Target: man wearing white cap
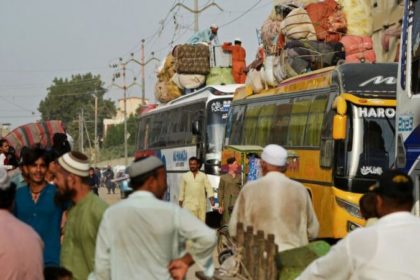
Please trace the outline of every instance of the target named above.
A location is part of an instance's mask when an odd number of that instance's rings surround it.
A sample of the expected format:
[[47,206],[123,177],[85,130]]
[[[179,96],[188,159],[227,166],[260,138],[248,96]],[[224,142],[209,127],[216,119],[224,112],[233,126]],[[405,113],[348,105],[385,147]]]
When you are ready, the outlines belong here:
[[[187,211],[170,202],[161,201],[167,188],[166,181],[166,174],[163,162],[155,156],[141,158],[132,163],[127,169],[133,193],[126,199],[110,207],[105,213],[99,229],[95,259],[95,270],[88,279],[114,280],[137,279],[168,279],[182,280],[191,264],[195,261],[204,271],[207,276],[212,276],[214,269],[212,259],[212,253],[216,243],[216,237],[215,232]],[[188,241],[188,253],[184,250]]]
[[213,40],[216,46],[219,44],[218,36],[217,38],[218,26],[215,24],[211,24],[210,28],[200,31],[194,34],[193,36],[188,39],[186,43],[189,44],[207,43],[210,44]]
[[264,176],[258,180],[247,183],[241,191],[233,210],[229,226],[229,231],[232,236],[236,236],[236,224],[240,222],[247,226],[253,226],[254,232],[261,230],[266,234],[274,234],[275,238],[275,242],[278,246],[278,252],[307,245],[310,239],[314,239],[318,236],[319,224],[312,205],[308,192],[304,186],[300,183],[290,179],[283,174],[287,168],[287,152],[282,146],[271,144],[265,147],[261,155],[261,162],[262,172]]
[[91,191],[89,184],[89,162],[87,156],[79,152],[72,151],[65,154],[58,159],[59,168],[54,169],[55,181],[59,194],[72,200],[74,205],[68,212],[68,217],[65,225],[63,245],[61,250],[60,263],[61,265],[72,272],[74,280],[85,280],[94,268],[94,261],[96,240],[97,232],[103,215],[108,205]]
[[16,189],[16,185],[12,183],[4,167],[0,167],[0,255],[1,279],[15,280],[28,279],[40,280],[44,279],[43,272],[43,242],[36,232],[28,225],[15,218],[10,212],[15,199]]

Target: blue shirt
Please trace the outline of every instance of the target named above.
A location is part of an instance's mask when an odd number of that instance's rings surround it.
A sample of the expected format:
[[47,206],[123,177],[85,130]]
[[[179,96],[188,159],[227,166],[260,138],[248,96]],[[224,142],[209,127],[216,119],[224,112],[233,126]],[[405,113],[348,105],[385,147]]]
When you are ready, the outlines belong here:
[[28,186],[17,188],[14,212],[17,218],[23,222],[31,226],[40,236],[44,243],[44,250],[43,254],[45,266],[59,266],[60,252],[61,218],[62,220],[63,209],[55,203],[54,198],[57,191],[55,186],[49,184],[42,190],[36,204],[32,199],[32,195]]

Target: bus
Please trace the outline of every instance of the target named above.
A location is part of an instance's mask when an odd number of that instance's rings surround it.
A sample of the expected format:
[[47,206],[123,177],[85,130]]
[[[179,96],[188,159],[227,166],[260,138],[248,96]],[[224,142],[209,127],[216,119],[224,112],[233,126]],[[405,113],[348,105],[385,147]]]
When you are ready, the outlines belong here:
[[209,181],[214,189],[218,188],[219,181],[222,144],[226,121],[233,94],[240,84],[209,86],[171,101],[140,115],[135,157],[155,155],[162,159],[166,166],[168,189],[166,200],[178,203],[179,185],[181,175],[189,170],[188,159],[193,156],[198,157],[203,164],[202,168],[208,175]]
[[249,94],[245,89],[233,99],[227,123],[224,144],[226,148],[251,145],[264,146],[268,144],[279,144],[287,149],[290,157],[287,176],[304,184],[310,194],[320,225],[320,238],[341,238],[354,229],[364,225],[358,202],[362,194],[366,192],[384,170],[393,166],[395,154],[395,120],[397,63],[362,64],[344,64],[319,70],[285,80],[275,88],[266,90],[259,94]]
[[[415,193],[417,202],[420,196],[420,95],[420,1],[406,0],[404,3],[404,12],[401,39],[400,57],[398,73],[397,94],[397,122],[396,145],[397,157],[396,166],[411,175],[415,184]],[[416,212],[419,216],[420,212],[419,203],[416,203]]]

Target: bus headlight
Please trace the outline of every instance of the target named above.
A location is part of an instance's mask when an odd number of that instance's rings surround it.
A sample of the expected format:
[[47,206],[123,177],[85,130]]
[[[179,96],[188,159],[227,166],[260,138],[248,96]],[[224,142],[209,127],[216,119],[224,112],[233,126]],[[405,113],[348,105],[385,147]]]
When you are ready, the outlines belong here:
[[344,200],[340,198],[336,197],[336,201],[338,205],[339,206],[344,209],[353,216],[358,218],[363,219],[363,218],[360,211],[360,207],[357,205]]
[[357,224],[349,221],[347,223],[347,232],[350,232],[358,228],[360,228],[360,225]]

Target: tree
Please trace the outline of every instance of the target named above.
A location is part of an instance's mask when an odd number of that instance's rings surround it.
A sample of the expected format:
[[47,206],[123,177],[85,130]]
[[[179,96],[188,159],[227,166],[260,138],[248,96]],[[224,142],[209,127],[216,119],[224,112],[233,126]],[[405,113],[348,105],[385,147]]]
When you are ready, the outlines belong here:
[[[121,145],[123,145],[124,141],[124,123],[120,123],[122,124],[113,125],[108,128],[106,136],[104,142],[104,147],[106,148]],[[138,128],[138,120],[136,116],[132,115],[130,115],[127,120],[127,128],[128,136],[129,136],[127,140],[128,145],[132,146],[136,145],[135,144]]]
[[78,122],[79,114],[83,111],[85,123],[91,140],[94,140],[94,134],[95,94],[98,99],[98,138],[103,133],[103,119],[112,117],[116,112],[115,103],[109,99],[104,99],[105,89],[99,75],[94,76],[91,72],[86,74],[80,74],[72,75],[70,79],[66,78],[54,78],[52,85],[47,88],[47,96],[40,103],[38,109],[41,114],[42,120],[62,120],[66,127],[68,133],[73,136],[75,140],[79,137],[78,128]]

